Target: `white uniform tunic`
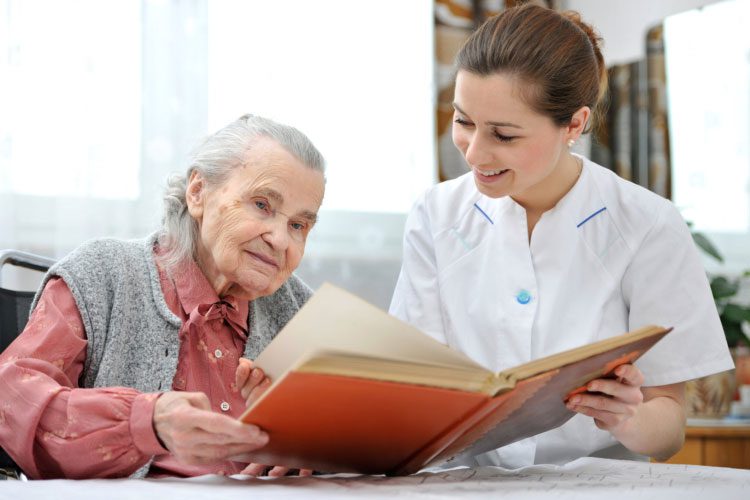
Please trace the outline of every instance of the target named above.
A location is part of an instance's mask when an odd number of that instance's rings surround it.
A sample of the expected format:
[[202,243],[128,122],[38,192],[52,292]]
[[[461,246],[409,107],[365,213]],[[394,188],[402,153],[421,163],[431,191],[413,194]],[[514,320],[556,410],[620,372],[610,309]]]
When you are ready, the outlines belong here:
[[[583,158],[583,170],[576,184],[556,205],[538,220],[529,242],[525,210],[510,197],[488,198],[478,191],[471,173],[433,187],[417,202],[408,219],[405,232],[403,264],[389,312],[464,353],[495,372],[542,357],[651,324],[675,327],[673,331],[635,364],[644,372],[646,386],[671,384],[733,368],[732,363],[705,272],[687,226],[672,203]],[[562,427],[477,457],[477,463],[517,467],[538,463],[562,463],[617,444],[608,432],[597,429],[591,418],[578,414]]]

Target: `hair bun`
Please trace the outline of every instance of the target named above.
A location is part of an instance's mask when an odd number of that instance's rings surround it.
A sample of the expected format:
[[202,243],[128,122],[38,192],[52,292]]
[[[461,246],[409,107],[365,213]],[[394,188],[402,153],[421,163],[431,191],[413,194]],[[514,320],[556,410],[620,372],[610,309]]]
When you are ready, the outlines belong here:
[[585,33],[589,40],[594,50],[598,60],[603,60],[601,53],[601,48],[603,44],[603,39],[595,30],[591,25],[583,21],[579,13],[574,11],[565,11],[560,14],[570,21]]
[[583,21],[579,13],[575,11],[564,11],[559,14],[563,17],[579,28],[586,36],[590,43],[599,68],[599,100],[603,99],[607,92],[608,82],[608,77],[607,70],[601,48],[603,44],[603,39],[590,24]]

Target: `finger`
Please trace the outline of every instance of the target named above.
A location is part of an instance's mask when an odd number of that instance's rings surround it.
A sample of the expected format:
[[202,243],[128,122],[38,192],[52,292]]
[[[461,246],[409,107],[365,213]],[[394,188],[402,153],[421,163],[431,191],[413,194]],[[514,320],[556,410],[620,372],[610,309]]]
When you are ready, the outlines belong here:
[[242,474],[254,476],[260,476],[264,475],[268,467],[266,465],[254,463],[250,463],[241,473]]
[[238,366],[235,373],[235,385],[238,391],[245,385],[248,379],[253,368],[253,362],[245,358],[240,358]]
[[251,372],[249,378],[241,388],[241,393],[242,397],[246,399],[249,395],[251,391],[263,381],[265,377],[263,370],[259,368],[254,368]]
[[246,399],[246,406],[249,406],[260,398],[266,391],[271,384],[271,379],[265,378],[262,382],[251,391],[250,392]]
[[631,364],[625,364],[627,365],[622,365],[616,368],[614,372],[620,382],[629,385],[639,387],[644,384],[645,378],[639,368]]
[[640,404],[643,400],[643,394],[639,386],[626,385],[615,380],[599,379],[591,382],[587,385],[588,391],[602,393],[629,404]]
[[608,430],[616,427],[623,421],[623,416],[609,412],[586,407],[576,407],[575,411],[583,415],[593,418],[596,426],[601,429]]
[[298,475],[301,477],[307,477],[312,476],[313,472],[313,470],[311,469],[299,469],[299,471]]
[[634,415],[636,411],[635,406],[607,396],[598,396],[587,394],[579,394],[570,399],[566,406],[573,411],[581,412],[582,409],[597,411],[602,411],[614,414],[619,414],[625,417],[629,417]]
[[201,412],[200,414],[196,413],[193,423],[194,427],[205,431],[212,434],[228,436],[236,442],[243,442],[252,443],[259,447],[265,445],[268,440],[268,435],[257,426],[250,424],[246,424],[236,419],[216,413],[210,412]]
[[287,467],[279,466],[275,466],[266,474],[270,477],[282,477],[284,476],[288,473],[290,469]]
[[193,462],[198,461],[202,463],[213,463],[225,461],[236,456],[249,453],[258,448],[247,443],[234,443],[232,444],[204,444],[197,446],[186,448],[176,449],[174,455],[178,458],[184,458],[189,457]]
[[244,436],[240,436],[219,432],[208,432],[199,428],[193,428],[175,433],[175,437],[183,443],[187,447],[214,446],[223,446],[236,445],[251,446],[253,450],[263,446],[256,440],[249,440]]

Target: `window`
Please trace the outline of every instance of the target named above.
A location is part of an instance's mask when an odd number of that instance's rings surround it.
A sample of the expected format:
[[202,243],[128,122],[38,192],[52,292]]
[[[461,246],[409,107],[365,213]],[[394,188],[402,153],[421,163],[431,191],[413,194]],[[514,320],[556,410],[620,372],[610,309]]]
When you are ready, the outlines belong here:
[[235,0],[212,0],[208,5],[208,117],[209,129],[216,129],[245,112],[252,112],[295,125],[312,139],[327,159],[329,174],[324,209],[372,212],[407,212],[418,195],[435,180],[434,156],[432,2],[424,0],[415,1],[387,0],[375,3],[334,0],[288,0],[281,2]]
[[25,195],[84,197],[112,199],[136,199],[139,193],[138,173],[140,168],[141,112],[141,3],[125,0],[60,2],[55,0],[7,0],[0,3],[0,110],[0,187],[1,191]]
[[[750,3],[743,0],[731,0],[669,17],[665,20],[665,47],[674,201],[686,219],[693,222],[696,229],[707,233],[727,259],[723,271],[741,272],[750,266],[747,257],[750,253],[750,41],[746,29],[750,22]],[[718,266],[710,259],[707,264],[710,270]]]
[[697,229],[718,232],[744,233],[750,230],[750,198],[747,191],[750,178],[750,151],[747,146],[750,135],[750,38],[745,34],[750,18],[750,3],[734,1],[707,7],[666,18],[666,56],[668,82],[680,82],[668,87],[672,157],[674,168],[674,200],[687,219],[693,221]]
[[435,182],[433,4],[431,0],[353,2],[346,0],[0,0],[0,237],[0,248],[21,248],[58,258],[92,236],[141,237],[158,226],[161,212],[161,192],[169,172],[184,172],[189,151],[203,138],[248,111],[296,126],[313,140],[327,160],[327,188],[319,223],[311,236],[301,272],[312,286],[331,278],[385,307],[400,264],[402,231],[407,211],[421,192]]

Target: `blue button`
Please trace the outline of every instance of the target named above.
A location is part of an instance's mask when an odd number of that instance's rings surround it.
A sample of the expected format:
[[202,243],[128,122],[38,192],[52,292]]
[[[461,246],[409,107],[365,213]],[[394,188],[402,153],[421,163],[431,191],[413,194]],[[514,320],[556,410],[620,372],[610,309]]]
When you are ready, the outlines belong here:
[[529,292],[525,290],[521,290],[516,296],[516,299],[518,303],[523,305],[528,304],[531,300],[531,296]]

